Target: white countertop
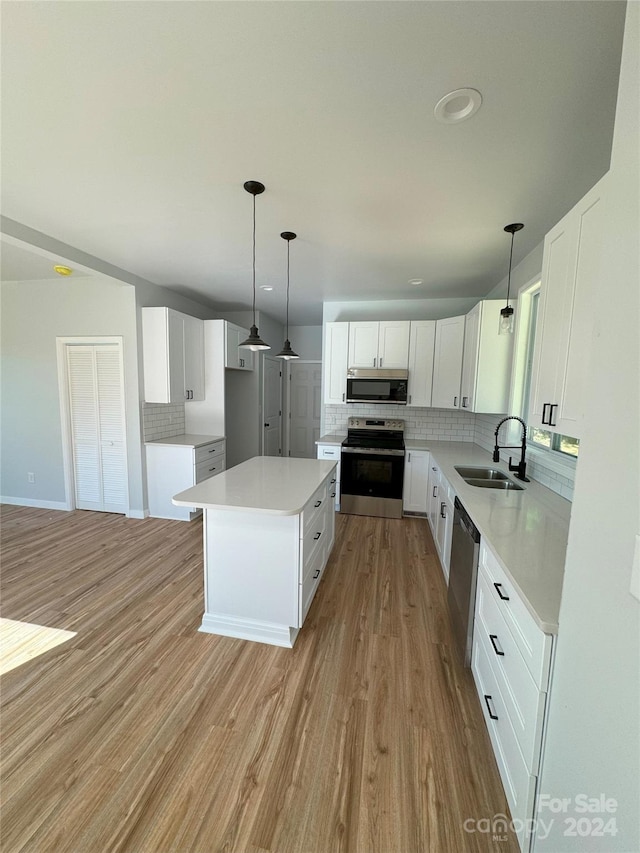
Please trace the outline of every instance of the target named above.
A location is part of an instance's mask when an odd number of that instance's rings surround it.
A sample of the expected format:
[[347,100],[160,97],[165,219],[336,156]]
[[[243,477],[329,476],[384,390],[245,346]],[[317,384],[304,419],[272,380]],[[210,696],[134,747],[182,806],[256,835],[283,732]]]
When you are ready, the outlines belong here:
[[235,511],[247,511],[278,515],[295,515],[300,513],[315,491],[336,466],[337,462],[321,460],[259,456],[252,458],[214,477],[208,479],[174,496],[173,503],[177,505],[193,506],[205,509]]
[[521,483],[523,491],[481,489],[467,484],[455,470],[456,465],[490,466],[501,470],[517,481],[505,462],[493,463],[491,454],[477,445],[465,442],[435,442],[426,442],[436,462],[508,576],[518,590],[539,627],[547,633],[557,633],[571,505],[568,501],[535,481]]
[[430,450],[432,445],[436,442],[422,439],[410,439],[404,438],[405,446],[405,450]]
[[335,433],[333,434],[328,434],[324,435],[316,441],[316,445],[321,444],[326,444],[341,445],[343,441],[347,438],[347,433]]
[[191,434],[181,434],[173,436],[146,442],[144,444],[152,445],[175,446],[182,446],[196,448],[216,441],[223,440],[224,436],[218,436]]

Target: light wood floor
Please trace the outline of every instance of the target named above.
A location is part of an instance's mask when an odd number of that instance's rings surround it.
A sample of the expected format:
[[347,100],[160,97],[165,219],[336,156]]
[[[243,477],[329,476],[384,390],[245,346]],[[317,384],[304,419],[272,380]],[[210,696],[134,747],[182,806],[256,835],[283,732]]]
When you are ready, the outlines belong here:
[[129,520],[117,515],[2,507],[3,617],[76,632],[77,636],[5,675],[2,680],[2,853],[216,853],[445,853],[518,850],[514,840],[494,841],[489,834],[464,832],[463,822],[508,812],[471,675],[454,660],[445,605],[445,587],[426,522],[338,516],[335,550],[293,651],[196,632],[203,609],[201,523]]

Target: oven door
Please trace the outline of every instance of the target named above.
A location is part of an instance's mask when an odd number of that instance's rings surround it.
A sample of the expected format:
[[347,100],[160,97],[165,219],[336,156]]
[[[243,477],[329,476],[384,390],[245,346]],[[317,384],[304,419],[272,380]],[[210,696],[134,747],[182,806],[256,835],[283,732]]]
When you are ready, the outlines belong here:
[[377,450],[343,447],[341,457],[341,511],[346,513],[385,517],[400,518],[402,514],[402,501],[404,470],[404,450]]

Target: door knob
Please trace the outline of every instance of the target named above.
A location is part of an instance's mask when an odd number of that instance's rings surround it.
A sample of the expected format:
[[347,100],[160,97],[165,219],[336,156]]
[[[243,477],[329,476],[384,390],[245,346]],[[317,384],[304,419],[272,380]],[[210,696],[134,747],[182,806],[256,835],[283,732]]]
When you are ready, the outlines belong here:
[[270,426],[270,424],[268,423],[264,423],[264,427],[266,428]]

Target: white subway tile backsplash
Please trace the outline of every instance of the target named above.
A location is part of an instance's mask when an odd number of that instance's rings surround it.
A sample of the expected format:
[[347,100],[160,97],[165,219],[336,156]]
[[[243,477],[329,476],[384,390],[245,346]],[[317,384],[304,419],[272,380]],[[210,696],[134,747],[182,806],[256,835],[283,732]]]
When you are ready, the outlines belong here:
[[145,442],[171,437],[185,432],[185,417],[184,404],[154,404],[144,402],[142,409],[143,433]]

